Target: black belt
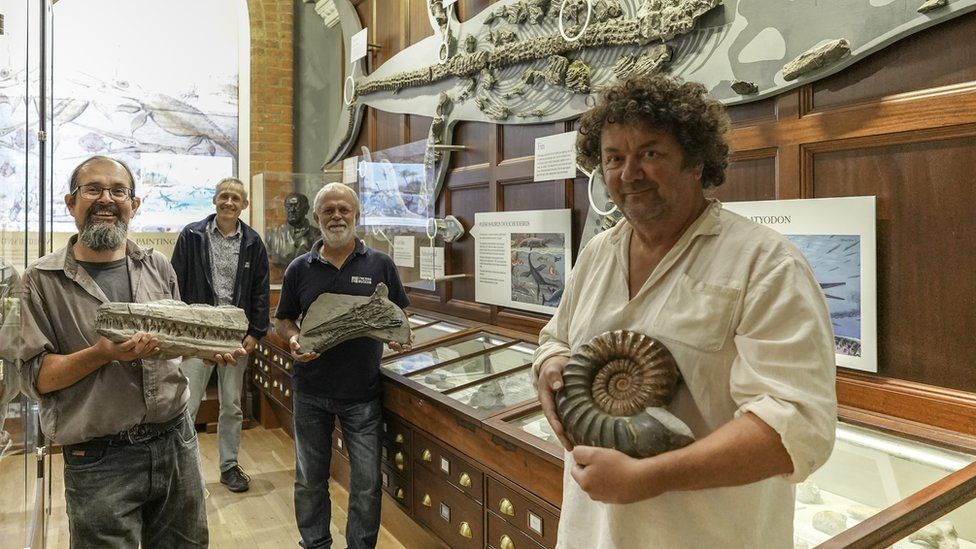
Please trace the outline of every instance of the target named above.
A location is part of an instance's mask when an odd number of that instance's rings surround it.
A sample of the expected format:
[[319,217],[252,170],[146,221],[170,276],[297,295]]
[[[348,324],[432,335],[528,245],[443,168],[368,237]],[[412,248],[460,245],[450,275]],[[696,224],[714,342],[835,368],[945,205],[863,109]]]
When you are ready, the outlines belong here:
[[146,442],[154,439],[176,429],[186,421],[186,412],[179,414],[175,417],[163,423],[152,423],[140,424],[118,434],[99,437],[90,440],[79,444],[69,446],[92,445],[124,446]]

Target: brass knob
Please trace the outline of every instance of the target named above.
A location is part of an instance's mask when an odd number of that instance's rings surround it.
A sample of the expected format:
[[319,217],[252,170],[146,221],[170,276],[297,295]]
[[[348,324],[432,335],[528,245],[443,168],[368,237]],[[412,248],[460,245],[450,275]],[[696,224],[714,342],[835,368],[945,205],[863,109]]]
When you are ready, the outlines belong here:
[[266,363],[264,366],[263,364],[263,369],[265,372],[269,372],[270,369],[268,365]]
[[459,534],[463,537],[470,539],[474,536],[470,526],[467,522],[461,522],[458,529]]
[[428,449],[424,449],[421,456],[422,460],[428,463],[432,461],[432,452]]
[[394,459],[396,466],[400,471],[404,471],[404,456],[402,452],[396,452]]
[[403,500],[405,496],[405,492],[402,488],[398,488],[396,491],[395,495],[396,499],[401,500]]
[[284,393],[285,398],[286,397],[290,397],[290,389],[286,389]]
[[287,370],[291,370],[292,366],[292,362],[291,361],[287,361],[285,364],[285,369]]
[[402,434],[398,433],[395,438],[395,442],[401,444],[404,442],[404,438]]
[[278,388],[278,384],[277,380],[275,380],[272,382],[272,386],[277,389]]
[[459,478],[459,485],[466,488],[470,488],[472,484],[470,476],[466,473],[462,473]]
[[503,534],[500,539],[499,545],[501,549],[516,549],[515,545],[511,538],[507,535]]
[[499,506],[499,510],[502,514],[514,517],[515,515],[515,510],[514,506],[510,500],[506,498],[501,498]]
[[427,507],[431,507],[432,505],[431,497],[427,494],[424,494],[421,504]]
[[269,389],[269,384],[266,380],[263,385],[263,386],[265,389]]

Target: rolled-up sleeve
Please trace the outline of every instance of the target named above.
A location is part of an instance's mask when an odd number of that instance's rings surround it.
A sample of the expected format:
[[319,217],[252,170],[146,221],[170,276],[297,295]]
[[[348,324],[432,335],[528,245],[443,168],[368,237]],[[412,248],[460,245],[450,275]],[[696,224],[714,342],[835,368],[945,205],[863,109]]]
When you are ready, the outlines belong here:
[[38,392],[36,384],[43,361],[46,355],[57,351],[53,327],[48,320],[48,316],[44,310],[45,306],[35,279],[29,271],[24,278],[24,291],[21,303],[21,325],[22,345],[20,350],[18,363],[21,386],[21,391],[30,398],[38,401],[42,399],[42,395]]
[[800,482],[823,464],[831,453],[834,441],[837,412],[833,337],[829,313],[820,287],[806,263],[792,256],[787,256],[749,288],[734,339],[737,350],[730,377],[731,395],[738,407],[737,416],[751,411],[777,432],[793,463],[793,472],[785,477],[789,482]]

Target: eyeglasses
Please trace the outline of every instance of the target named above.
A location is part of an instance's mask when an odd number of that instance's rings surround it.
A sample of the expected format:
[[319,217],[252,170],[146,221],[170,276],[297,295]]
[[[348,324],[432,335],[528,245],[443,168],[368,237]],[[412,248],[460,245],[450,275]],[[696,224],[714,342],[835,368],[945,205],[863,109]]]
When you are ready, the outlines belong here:
[[111,199],[117,202],[122,202],[134,198],[134,192],[132,188],[119,186],[108,188],[93,184],[79,185],[73,192],[85,199],[92,200],[97,200],[101,198],[103,192],[108,191]]

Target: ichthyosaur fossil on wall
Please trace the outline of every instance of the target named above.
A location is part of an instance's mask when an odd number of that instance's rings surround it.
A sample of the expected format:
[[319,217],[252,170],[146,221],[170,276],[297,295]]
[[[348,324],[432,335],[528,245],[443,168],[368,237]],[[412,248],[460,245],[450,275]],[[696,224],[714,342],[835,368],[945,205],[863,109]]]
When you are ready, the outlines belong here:
[[[703,83],[713,96],[730,105],[768,97],[829,75],[905,36],[976,9],[976,0],[793,0],[786,2],[775,0],[502,0],[460,22],[452,5],[444,9],[441,0],[425,0],[433,35],[411,45],[366,76],[364,60],[346,63],[342,113],[324,161],[336,162],[351,152],[366,106],[388,112],[432,117],[430,143],[453,144],[452,129],[459,120],[511,124],[545,123],[575,118],[594,104],[592,95],[602,86],[623,78],[662,71]],[[363,28],[349,0],[335,0],[344,41]],[[436,151],[436,179],[439,192],[449,160],[447,151]]]

